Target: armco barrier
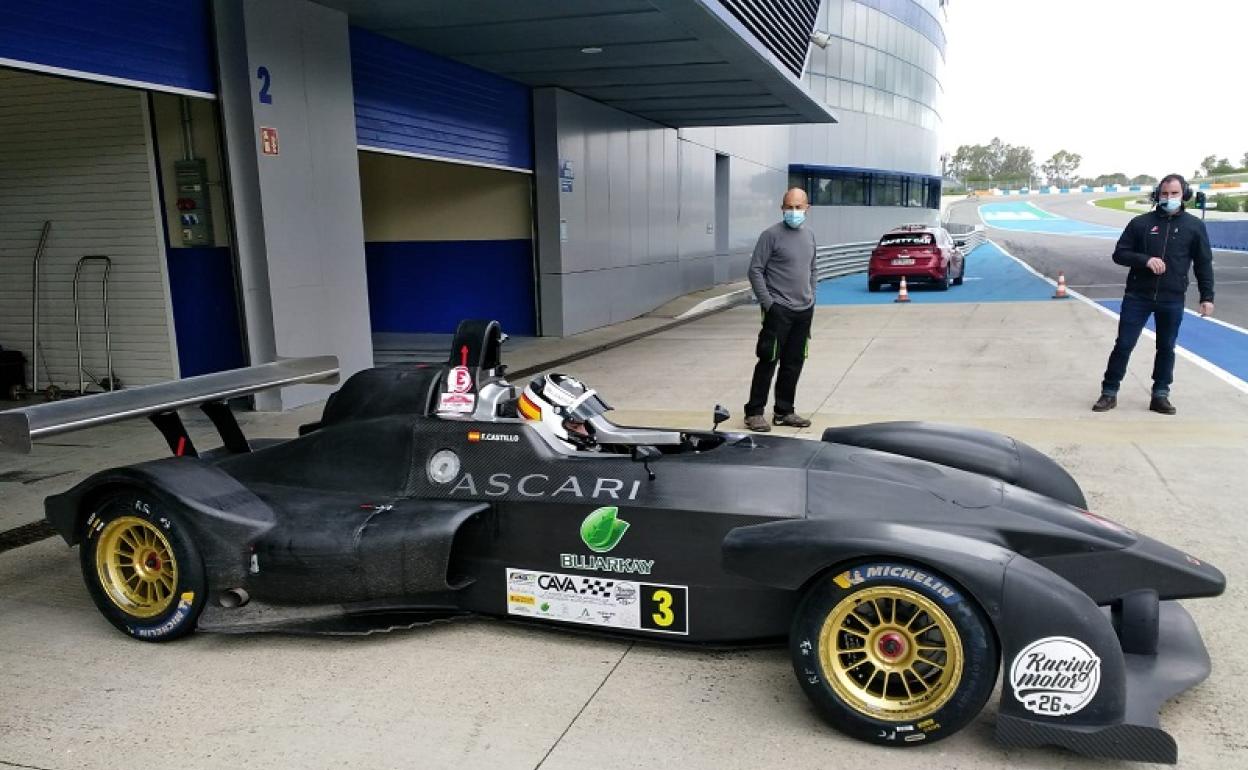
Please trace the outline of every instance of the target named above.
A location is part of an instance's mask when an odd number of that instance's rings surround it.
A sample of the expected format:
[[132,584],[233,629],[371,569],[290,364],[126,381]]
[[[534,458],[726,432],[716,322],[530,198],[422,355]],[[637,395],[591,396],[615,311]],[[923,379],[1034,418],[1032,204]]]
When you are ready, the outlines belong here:
[[[1046,195],[1053,194],[1136,192],[1147,192],[1152,190],[1152,185],[1108,185],[1104,186],[1061,187],[1045,186],[1018,189],[1010,188],[999,188],[983,189],[975,192],[980,196]],[[1248,182],[1210,183],[1194,183],[1191,188],[1199,190],[1216,190],[1220,192],[1248,191]]]
[[1206,221],[1205,225],[1209,236],[1210,244],[1213,248],[1230,249],[1248,251],[1248,220],[1242,221]]
[[984,225],[975,225],[951,223],[947,223],[943,225],[956,240],[966,242],[963,251],[968,254],[986,241],[986,230]]
[[818,281],[864,271],[867,269],[871,251],[876,247],[876,241],[867,241],[818,247],[816,251],[815,270]]

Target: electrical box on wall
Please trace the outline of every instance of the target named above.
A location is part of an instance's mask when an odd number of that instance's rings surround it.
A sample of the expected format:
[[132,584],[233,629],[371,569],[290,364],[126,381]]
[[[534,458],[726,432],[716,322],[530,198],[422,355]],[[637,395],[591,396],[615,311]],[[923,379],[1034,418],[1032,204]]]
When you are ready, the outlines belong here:
[[207,178],[207,167],[205,159],[177,160],[175,166],[176,201],[177,215],[177,230],[180,234],[181,246],[213,246],[213,230]]

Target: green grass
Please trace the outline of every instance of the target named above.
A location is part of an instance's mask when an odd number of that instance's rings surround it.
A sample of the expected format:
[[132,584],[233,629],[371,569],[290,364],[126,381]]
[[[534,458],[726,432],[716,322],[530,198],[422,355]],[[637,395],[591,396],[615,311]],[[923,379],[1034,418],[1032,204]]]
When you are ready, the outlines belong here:
[[[1248,196],[1242,195],[1224,195],[1217,196],[1223,199],[1228,199],[1236,205],[1235,211],[1240,211],[1244,210],[1244,205],[1247,200],[1248,202]],[[1209,209],[1221,211],[1230,209],[1217,208],[1219,209]],[[1214,195],[1210,195],[1211,203],[1216,194]]]
[[1209,182],[1243,182],[1248,181],[1248,173],[1232,173],[1234,174],[1220,175],[1210,178],[1198,178],[1190,180],[1190,183],[1195,184]]
[[[1097,199],[1094,204],[1099,207],[1113,209],[1130,213],[1140,213],[1140,210],[1127,208],[1126,203],[1144,198],[1143,194],[1133,194],[1131,195]],[[1244,205],[1245,200],[1248,200],[1248,196],[1226,196],[1238,201],[1238,206],[1237,210],[1242,210]],[[1206,191],[1211,193],[1209,197],[1211,201],[1216,194],[1211,191]],[[1210,208],[1211,212],[1219,209]]]
[[1127,208],[1125,203],[1136,200],[1140,198],[1141,194],[1132,194],[1132,195],[1109,198],[1097,199],[1094,204],[1100,207],[1114,209],[1121,211],[1134,213],[1135,210]]

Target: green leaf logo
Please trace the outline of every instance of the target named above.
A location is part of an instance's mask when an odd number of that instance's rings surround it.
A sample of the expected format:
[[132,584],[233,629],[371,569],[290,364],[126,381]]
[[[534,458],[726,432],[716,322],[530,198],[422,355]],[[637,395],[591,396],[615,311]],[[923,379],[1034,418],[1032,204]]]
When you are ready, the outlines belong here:
[[618,508],[613,506],[607,506],[595,510],[588,515],[582,523],[580,531],[583,542],[593,551],[597,553],[603,553],[611,551],[618,543],[629,526],[628,522],[617,518]]

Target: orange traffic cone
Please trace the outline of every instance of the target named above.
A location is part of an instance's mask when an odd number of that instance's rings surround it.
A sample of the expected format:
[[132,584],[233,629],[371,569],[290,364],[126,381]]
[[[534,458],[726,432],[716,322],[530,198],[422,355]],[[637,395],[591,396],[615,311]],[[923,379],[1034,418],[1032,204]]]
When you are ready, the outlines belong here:
[[1068,297],[1067,290],[1066,280],[1063,272],[1059,272],[1059,273],[1056,291],[1052,298],[1057,299],[1063,299]]
[[895,298],[894,302],[909,302],[910,300],[908,293],[907,284],[904,276],[901,278],[898,296]]

